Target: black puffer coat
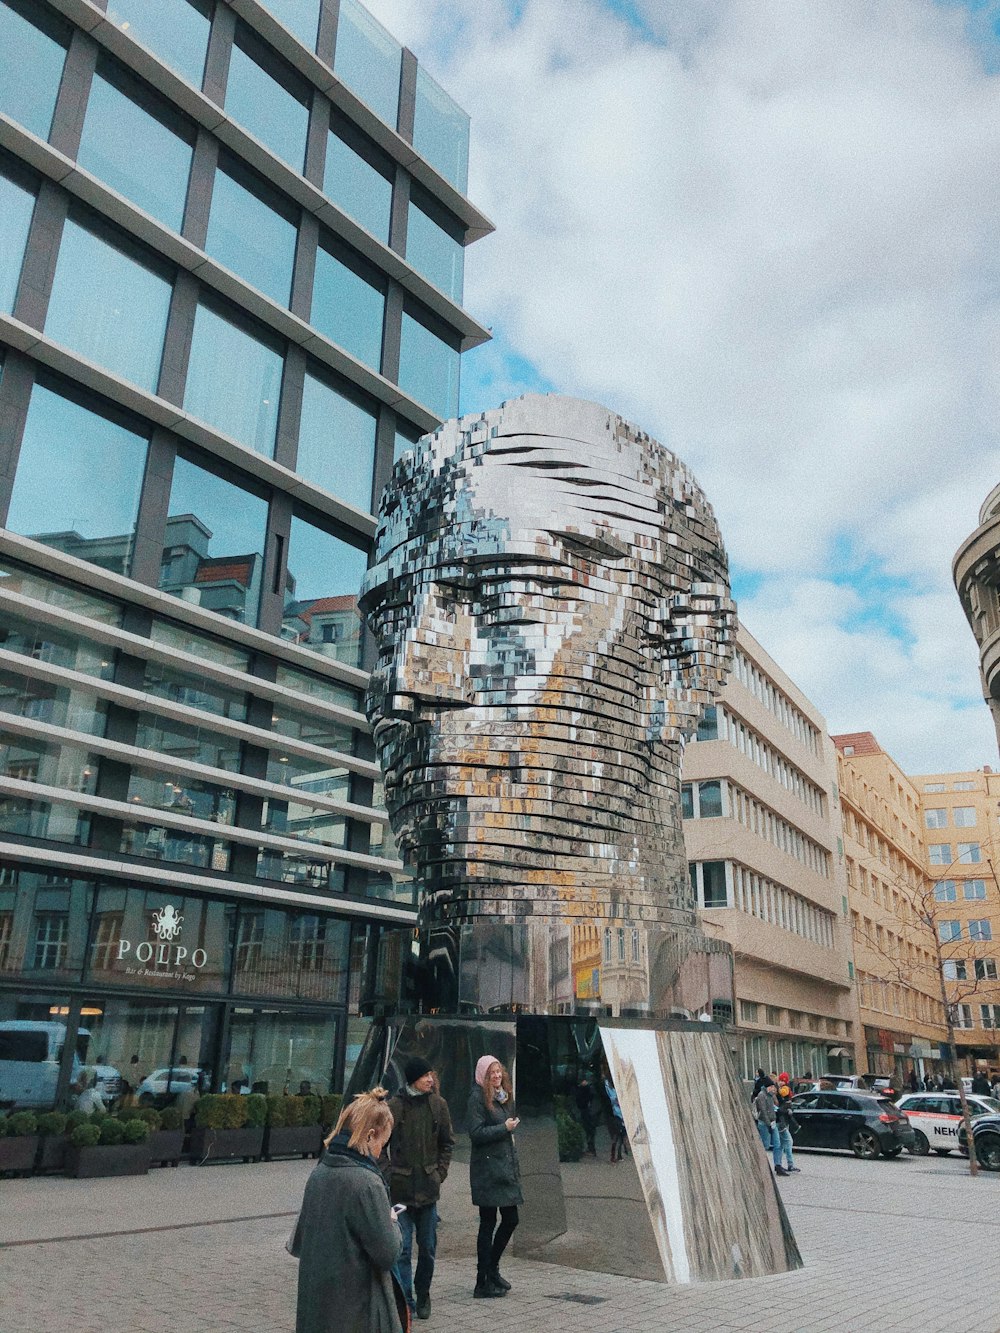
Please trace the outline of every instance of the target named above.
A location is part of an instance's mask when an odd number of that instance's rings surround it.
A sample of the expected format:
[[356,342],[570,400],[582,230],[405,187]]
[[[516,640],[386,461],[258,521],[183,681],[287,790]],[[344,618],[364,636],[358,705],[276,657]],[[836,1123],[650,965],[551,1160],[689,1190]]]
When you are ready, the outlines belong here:
[[495,1100],[491,1111],[486,1105],[482,1088],[477,1085],[470,1095],[467,1113],[467,1124],[471,1142],[470,1181],[473,1204],[478,1207],[505,1207],[523,1204],[519,1167],[514,1137],[505,1127],[506,1118],[515,1116],[512,1100],[502,1104]]

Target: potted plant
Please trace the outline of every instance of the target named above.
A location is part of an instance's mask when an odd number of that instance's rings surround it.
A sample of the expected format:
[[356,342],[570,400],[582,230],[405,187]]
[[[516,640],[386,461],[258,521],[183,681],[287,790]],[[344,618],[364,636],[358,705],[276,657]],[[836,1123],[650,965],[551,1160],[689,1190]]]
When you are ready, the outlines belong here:
[[66,1174],[74,1177],[117,1176],[146,1174],[149,1168],[148,1125],[136,1117],[123,1121],[111,1116],[106,1116],[77,1126],[70,1133],[66,1156]]
[[247,1162],[259,1159],[263,1152],[264,1127],[267,1111],[266,1099],[263,1095],[205,1094],[199,1099],[195,1111],[195,1127],[191,1135],[190,1154],[192,1162],[202,1164],[209,1160],[228,1160],[241,1159]]
[[39,1144],[36,1114],[30,1111],[18,1111],[0,1118],[0,1172],[29,1172],[33,1169]]
[[65,1165],[66,1135],[70,1117],[60,1111],[49,1111],[38,1116],[38,1129],[41,1140],[37,1162],[37,1171],[62,1171]]
[[265,1156],[269,1159],[280,1156],[300,1155],[304,1158],[318,1155],[321,1149],[322,1135],[320,1120],[322,1109],[321,1099],[316,1095],[293,1096],[267,1096],[267,1134],[265,1142]]
[[321,1110],[320,1123],[323,1129],[324,1136],[330,1132],[336,1124],[342,1110],[343,1094],[328,1094],[321,1097]]
[[158,1112],[150,1108],[144,1108],[139,1113],[149,1126],[149,1147],[151,1164],[177,1166],[182,1155],[185,1130],[181,1111],[175,1106],[169,1106]]

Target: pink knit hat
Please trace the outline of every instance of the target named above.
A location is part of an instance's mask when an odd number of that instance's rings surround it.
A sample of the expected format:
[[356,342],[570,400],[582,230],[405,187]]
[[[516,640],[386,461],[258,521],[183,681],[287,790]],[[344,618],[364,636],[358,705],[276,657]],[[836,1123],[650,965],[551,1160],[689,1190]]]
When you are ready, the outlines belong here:
[[478,1060],[475,1071],[475,1081],[477,1085],[483,1086],[487,1073],[492,1065],[500,1063],[493,1055],[484,1055]]

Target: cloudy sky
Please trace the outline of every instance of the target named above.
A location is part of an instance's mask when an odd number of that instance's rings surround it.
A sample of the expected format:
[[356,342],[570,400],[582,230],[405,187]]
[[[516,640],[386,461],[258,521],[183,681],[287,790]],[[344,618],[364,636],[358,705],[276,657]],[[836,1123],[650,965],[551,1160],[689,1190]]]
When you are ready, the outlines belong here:
[[1000,86],[996,4],[887,0],[365,0],[472,115],[471,197],[496,222],[497,233],[467,252],[466,305],[494,331],[494,343],[464,358],[463,411],[473,411],[536,387],[602,400],[661,438],[693,467],[717,511],[727,540],[743,622],[839,731],[869,729],[910,773],[997,766],[996,737],[980,692],[976,648],[951,582],[951,560],[1000,474],[998,418],[1000,347]]

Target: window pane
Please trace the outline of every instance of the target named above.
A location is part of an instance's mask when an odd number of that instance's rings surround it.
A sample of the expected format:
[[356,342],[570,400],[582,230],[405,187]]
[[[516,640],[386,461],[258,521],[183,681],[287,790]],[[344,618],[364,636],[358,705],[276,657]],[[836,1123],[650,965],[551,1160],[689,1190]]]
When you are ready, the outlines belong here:
[[235,621],[254,624],[258,614],[268,505],[266,501],[178,455],[173,474],[159,588]]
[[225,104],[228,113],[273,152],[297,171],[301,171],[304,161],[308,123],[308,106],[304,100],[299,100],[239,46],[233,45]]
[[931,829],[945,827],[947,823],[947,811],[943,808],[930,808],[925,810],[925,823],[927,828]]
[[361,653],[361,623],[357,608],[358,589],[368,562],[365,552],[297,517],[292,518],[288,562],[288,583],[282,635],[340,662],[358,665]]
[[311,316],[309,321],[330,339],[375,370],[380,369],[385,298],[383,289],[361,274],[366,271],[360,261],[348,266],[348,253],[342,250],[338,258],[321,246],[317,251]]
[[464,248],[460,241],[411,198],[408,222],[406,246],[406,259],[427,279],[457,302],[461,303],[463,292]]
[[65,45],[55,40],[21,15],[21,7],[0,3],[0,51],[4,52],[0,66],[0,110],[42,139],[47,139],[49,133],[66,53]]
[[955,827],[973,827],[976,823],[976,811],[975,807],[955,807],[953,811],[953,818]]
[[417,75],[413,145],[444,177],[462,193],[466,192],[468,184],[468,161],[470,118],[430,76],[422,66],[418,66]]
[[319,18],[320,0],[265,0],[265,7],[311,51],[315,51]]
[[281,355],[244,330],[207,307],[199,306],[196,314],[184,401],[185,408],[215,428],[267,456],[273,455],[283,364]]
[[411,451],[420,437],[420,432],[397,425],[394,438],[393,459],[394,463],[405,453]]
[[717,709],[715,705],[711,705],[706,709],[699,722],[697,733],[697,740],[702,741],[718,739],[718,720]]
[[287,306],[290,296],[296,241],[296,226],[227,171],[220,168],[216,173],[205,250],[221,263],[277,302]]
[[70,219],[65,225],[45,327],[48,336],[123,377],[152,392],[156,389],[171,291],[170,283],[134,258]]
[[338,77],[368,105],[383,121],[395,129],[397,125],[401,60],[401,47],[357,0],[341,0],[337,33],[334,70]]
[[[392,175],[390,165],[374,166],[360,150],[365,141],[352,127],[338,125],[338,129],[329,132],[324,177],[324,191],[328,197],[363,227],[385,243],[389,240],[392,191]],[[374,159],[381,161],[373,147],[370,152]]]
[[32,393],[16,474],[7,525],[9,529],[124,575],[129,571],[148,441],[138,435],[36,383]]
[[719,780],[699,783],[699,809],[701,818],[720,817],[723,813],[722,804],[721,785]]
[[691,784],[683,784],[681,789],[682,803],[682,818],[689,819],[694,817],[693,788]]
[[414,398],[445,420],[458,414],[460,353],[405,310],[402,320],[399,385]]
[[958,862],[965,864],[978,864],[981,860],[981,851],[980,844],[976,842],[958,843]]
[[155,4],[147,0],[109,0],[108,18],[131,37],[144,45],[163,61],[196,87],[201,87],[209,34],[210,22],[206,14],[186,0],[156,0]]
[[36,195],[5,176],[0,176],[0,310],[9,314],[14,308],[21,269]]
[[121,194],[176,231],[181,230],[192,154],[192,146],[152,113],[151,99],[144,98],[144,106],[135,100],[133,88],[127,96],[123,88],[102,75],[94,75],[77,162]]
[[305,376],[296,472],[367,512],[371,509],[376,431],[375,414],[309,373]]

